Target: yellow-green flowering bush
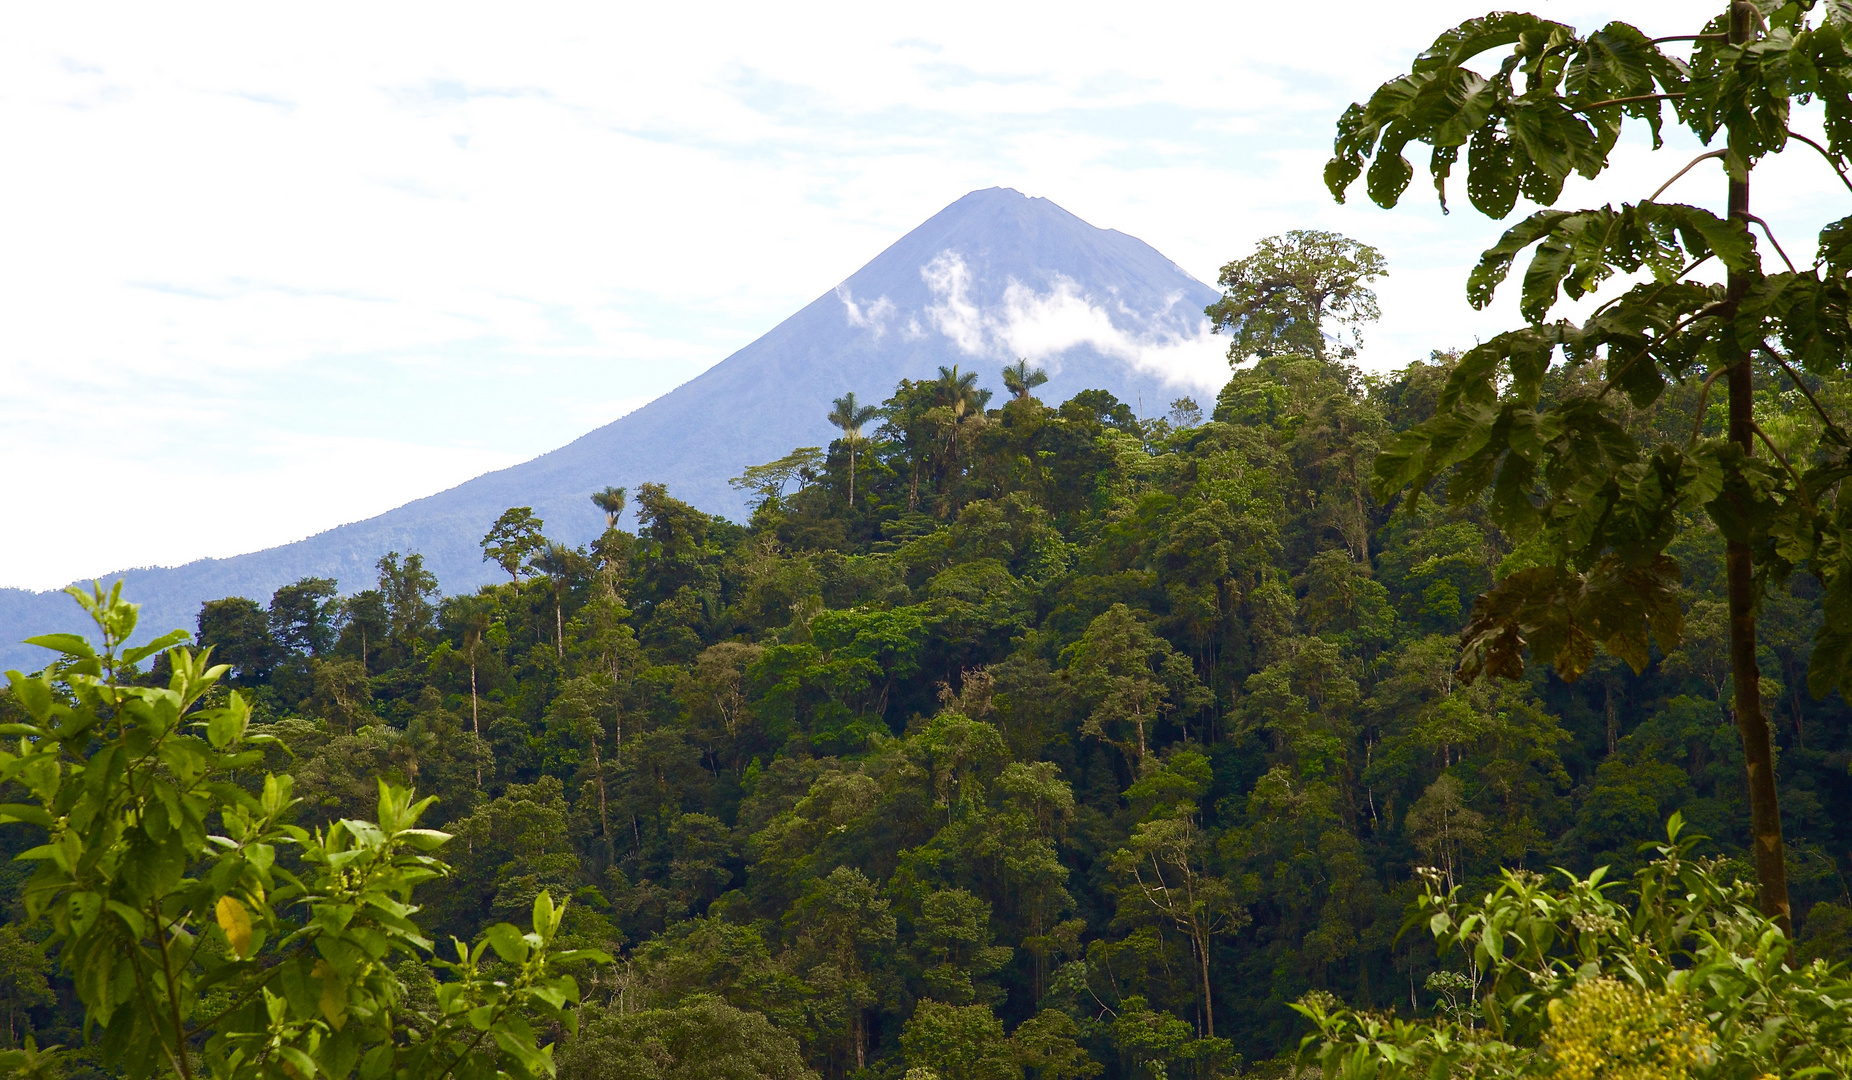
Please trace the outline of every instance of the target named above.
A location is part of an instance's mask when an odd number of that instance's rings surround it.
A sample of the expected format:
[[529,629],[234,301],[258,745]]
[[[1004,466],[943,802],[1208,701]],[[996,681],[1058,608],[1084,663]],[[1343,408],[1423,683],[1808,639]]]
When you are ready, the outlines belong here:
[[1683,993],[1672,989],[1652,990],[1608,976],[1597,976],[1578,983],[1566,996],[1548,1002],[1550,1025],[1541,1042],[1546,1056],[1556,1063],[1558,1080],[1681,1080],[1692,1075],[1694,1068],[1714,1060],[1709,1032]]
[[1630,1080],[1845,1076],[1852,1072],[1852,981],[1823,961],[1790,965],[1791,940],[1755,908],[1753,885],[1735,880],[1715,861],[1690,857],[1700,838],[1683,836],[1683,821],[1675,814],[1652,862],[1637,873],[1626,892],[1602,870],[1583,878],[1559,870],[1553,879],[1528,871],[1504,871],[1496,888],[1471,903],[1430,875],[1412,919],[1433,933],[1442,952],[1464,959],[1472,1004],[1426,1020],[1348,1010],[1328,995],[1310,995],[1295,1006],[1317,1029],[1303,1044],[1302,1055],[1317,1061],[1332,1080],[1396,1080],[1403,1077],[1551,1077],[1557,1080]]

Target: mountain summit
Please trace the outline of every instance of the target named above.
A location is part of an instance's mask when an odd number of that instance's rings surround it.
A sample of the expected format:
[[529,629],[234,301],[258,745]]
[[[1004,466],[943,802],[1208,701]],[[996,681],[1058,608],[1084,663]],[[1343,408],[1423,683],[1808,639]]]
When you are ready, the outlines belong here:
[[[744,503],[726,480],[801,445],[825,445],[837,434],[825,419],[832,399],[850,390],[866,401],[883,401],[901,378],[931,378],[942,364],[977,371],[982,383],[1000,391],[1000,368],[1023,357],[1051,376],[1038,395],[1052,404],[1088,388],[1104,388],[1149,416],[1163,413],[1176,396],[1212,394],[1228,372],[1202,309],[1219,295],[1144,242],[1121,232],[1096,228],[1051,202],[1004,187],[971,192],[908,233],[853,275],[738,352],[663,397],[552,452],[379,515],[276,548],[176,567],[126,571],[126,592],[143,604],[143,629],[192,628],[202,600],[235,594],[265,601],[277,587],[305,576],[334,577],[349,591],[373,581],[375,561],[388,550],[421,553],[447,593],[470,589],[498,576],[482,559],[477,540],[507,506],[531,505],[554,537],[577,545],[596,537],[604,522],[588,495],[603,486],[664,482],[676,496],[710,512],[741,518]],[[0,664],[38,663],[38,651],[14,645],[23,636],[73,627],[77,610],[63,594],[0,589]]]

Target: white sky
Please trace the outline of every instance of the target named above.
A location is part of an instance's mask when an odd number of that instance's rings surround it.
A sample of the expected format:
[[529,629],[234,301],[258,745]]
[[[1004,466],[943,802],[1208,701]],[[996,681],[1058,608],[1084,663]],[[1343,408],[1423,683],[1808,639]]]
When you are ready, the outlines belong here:
[[[1441,218],[1421,175],[1398,211],[1332,203],[1319,180],[1337,114],[1405,66],[1438,32],[1487,6],[1446,0],[1304,4],[1030,4],[988,1],[926,5],[528,4],[10,4],[0,16],[0,466],[10,494],[0,515],[0,585],[52,587],[84,574],[254,550],[365,517],[565,443],[692,377],[833,286],[906,231],[970,189],[1005,184],[1146,240],[1205,281],[1263,236],[1298,227],[1333,228],[1382,248],[1393,272],[1378,288],[1386,317],[1367,337],[1366,365],[1393,367],[1514,324],[1512,310],[1474,314],[1463,301],[1464,272],[1501,226],[1477,217],[1456,175],[1452,216]],[[1816,159],[1793,155],[1758,172],[1757,206],[1796,258],[1811,257],[1811,230],[1846,211],[1846,193]],[[1565,205],[1642,199],[1690,155],[1623,148],[1621,166]],[[1624,16],[1653,33],[1688,32],[1719,3],[1632,1]],[[1530,10],[1582,26],[1607,21],[1621,5],[1540,0]],[[1713,162],[1681,181],[1678,198],[1715,207],[1723,190]]]

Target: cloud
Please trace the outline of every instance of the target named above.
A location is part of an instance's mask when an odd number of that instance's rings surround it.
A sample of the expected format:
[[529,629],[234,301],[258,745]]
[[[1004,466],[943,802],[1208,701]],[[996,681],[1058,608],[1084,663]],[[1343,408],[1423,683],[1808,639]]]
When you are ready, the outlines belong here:
[[[1226,341],[1214,335],[1207,318],[1192,325],[1172,317],[1171,325],[1142,317],[1114,298],[1109,305],[1085,294],[1075,280],[1056,273],[1047,291],[1039,291],[1013,278],[1005,286],[999,304],[984,306],[971,299],[971,272],[961,254],[945,250],[922,268],[921,275],[936,300],[926,310],[934,326],[967,355],[995,359],[1027,358],[1058,372],[1063,355],[1086,346],[1175,385],[1213,393],[1227,380]],[[1126,328],[1126,323],[1160,323],[1140,331]],[[1170,315],[1181,295],[1170,297],[1164,314]]]
[[836,296],[843,303],[848,326],[868,329],[875,340],[879,340],[886,332],[886,323],[896,310],[892,301],[884,295],[863,306],[856,303],[850,290],[844,285],[836,288]]
[[984,355],[989,351],[987,345],[988,333],[984,314],[970,298],[971,273],[962,256],[952,251],[944,251],[921,269],[921,276],[937,301],[924,309],[933,326],[963,351],[972,355]]

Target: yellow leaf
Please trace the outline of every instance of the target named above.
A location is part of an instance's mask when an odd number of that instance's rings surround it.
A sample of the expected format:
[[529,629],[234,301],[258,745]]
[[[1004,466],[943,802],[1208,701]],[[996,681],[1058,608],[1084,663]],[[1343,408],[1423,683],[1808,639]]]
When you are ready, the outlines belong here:
[[250,914],[241,902],[232,896],[227,895],[220,898],[216,906],[217,921],[240,960],[246,958],[251,946],[252,928]]
[[320,1010],[326,1020],[338,1031],[344,1027],[347,1009],[347,990],[337,971],[324,960],[318,960],[311,972],[312,976],[322,980],[322,988],[319,1003]]

